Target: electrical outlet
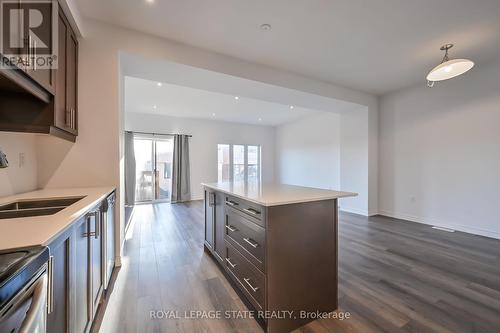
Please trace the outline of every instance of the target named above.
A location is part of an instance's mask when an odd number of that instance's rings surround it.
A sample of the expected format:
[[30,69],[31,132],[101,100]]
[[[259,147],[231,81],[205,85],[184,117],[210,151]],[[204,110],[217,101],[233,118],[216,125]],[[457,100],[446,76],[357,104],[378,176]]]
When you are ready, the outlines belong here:
[[25,164],[25,154],[23,153],[19,153],[19,168],[23,168]]

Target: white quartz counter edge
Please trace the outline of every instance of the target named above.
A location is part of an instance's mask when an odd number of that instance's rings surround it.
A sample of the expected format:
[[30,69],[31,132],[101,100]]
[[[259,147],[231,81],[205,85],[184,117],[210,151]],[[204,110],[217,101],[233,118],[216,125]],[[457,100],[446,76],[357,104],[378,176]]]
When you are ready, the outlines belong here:
[[256,204],[267,207],[291,204],[310,202],[336,199],[341,198],[357,196],[357,193],[319,189],[314,188],[286,185],[275,185],[279,188],[292,188],[297,192],[292,196],[289,194],[285,194],[281,199],[279,191],[274,192],[269,196],[274,196],[273,200],[265,197],[265,195],[257,199],[255,193],[250,195],[242,194],[240,186],[238,187],[239,191],[232,190],[223,185],[223,186],[217,183],[201,183],[202,186],[237,197]]
[[79,219],[86,213],[115,190],[113,187],[101,187],[97,188],[48,189],[46,189],[0,198],[0,205],[6,204],[20,200],[27,200],[48,199],[85,196],[84,198],[60,211],[53,215],[6,219],[0,219],[0,250],[16,248],[39,245],[47,245],[71,227],[73,223]]

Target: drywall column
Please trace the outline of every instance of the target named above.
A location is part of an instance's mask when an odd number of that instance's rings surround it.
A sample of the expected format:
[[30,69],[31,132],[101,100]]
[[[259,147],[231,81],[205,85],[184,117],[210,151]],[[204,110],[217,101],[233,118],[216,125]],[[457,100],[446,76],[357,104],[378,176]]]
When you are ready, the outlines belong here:
[[342,112],[340,118],[340,189],[358,193],[358,197],[346,198],[340,200],[340,209],[344,211],[365,215],[369,213],[368,205],[369,195],[369,136],[369,112],[367,107],[360,107],[356,109]]

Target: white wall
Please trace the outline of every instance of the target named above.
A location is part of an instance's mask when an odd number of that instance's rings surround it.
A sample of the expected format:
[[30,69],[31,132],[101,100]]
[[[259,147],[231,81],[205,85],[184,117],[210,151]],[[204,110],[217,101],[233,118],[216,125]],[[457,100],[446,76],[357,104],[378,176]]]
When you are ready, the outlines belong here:
[[381,99],[380,130],[380,189],[379,196],[381,213],[418,222],[447,227],[472,233],[500,238],[500,68],[499,64],[479,65],[470,72],[460,77],[437,84],[433,89],[425,88],[425,81],[419,86],[385,96]]
[[358,193],[356,197],[341,199],[340,204],[341,210],[369,216],[369,144],[369,121],[367,108],[358,108],[338,113],[330,112],[323,112],[276,127],[276,178],[283,183],[296,185],[348,191]]
[[[32,191],[37,189],[37,165],[36,140],[40,137],[34,134],[0,132],[0,150],[6,154],[9,162],[9,168],[0,169],[0,197],[26,192]],[[20,166],[20,154],[24,154],[24,164]]]
[[358,193],[358,196],[349,198],[342,199],[340,203],[341,210],[364,215],[371,215],[375,213],[369,209],[370,190],[369,177],[370,168],[369,161],[370,138],[369,127],[369,113],[367,108],[359,108],[351,111],[342,112],[340,118],[340,189],[346,191]]
[[340,189],[340,114],[322,112],[285,124],[276,127],[276,178],[282,183],[328,189]]
[[190,134],[190,156],[191,190],[192,199],[203,199],[201,182],[217,182],[217,145],[222,143],[235,144],[254,144],[261,145],[262,157],[262,181],[272,182],[274,178],[274,128],[269,126],[259,126],[200,119],[192,119],[140,113],[126,112],[125,117],[125,130],[164,133]]

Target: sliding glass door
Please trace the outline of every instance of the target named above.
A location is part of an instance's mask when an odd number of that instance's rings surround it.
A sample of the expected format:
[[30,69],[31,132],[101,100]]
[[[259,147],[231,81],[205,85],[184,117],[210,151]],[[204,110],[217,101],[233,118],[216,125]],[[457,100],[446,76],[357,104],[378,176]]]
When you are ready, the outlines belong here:
[[156,162],[155,179],[156,183],[155,187],[156,195],[156,200],[169,201],[171,196],[172,180],[172,169],[173,147],[173,138],[160,140],[156,139],[154,143],[156,148],[155,158]]
[[172,174],[173,144],[173,137],[169,136],[164,136],[136,134],[134,137],[134,145],[136,164],[136,203],[140,203],[160,201],[170,201],[171,194]]

